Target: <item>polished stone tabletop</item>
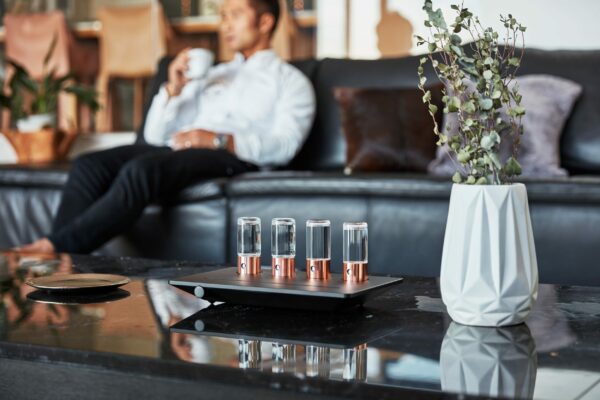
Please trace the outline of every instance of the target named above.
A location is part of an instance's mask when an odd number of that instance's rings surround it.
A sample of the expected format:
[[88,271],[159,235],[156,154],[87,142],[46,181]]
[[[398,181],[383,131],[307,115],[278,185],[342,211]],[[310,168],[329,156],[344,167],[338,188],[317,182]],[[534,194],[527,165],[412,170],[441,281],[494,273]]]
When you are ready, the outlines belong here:
[[[366,398],[456,398],[458,394],[488,397],[558,399],[600,399],[600,288],[541,285],[536,307],[524,325],[500,329],[469,327],[453,323],[444,310],[436,278],[406,278],[403,283],[369,302],[363,307],[332,313],[259,308],[225,304],[211,305],[167,284],[169,279],[218,268],[191,263],[62,255],[55,257],[0,252],[0,388],[14,397],[75,398],[92,395],[97,398],[134,397],[157,398],[184,396],[215,398],[275,397]],[[23,282],[31,277],[55,274],[91,272],[121,274],[130,277],[132,282],[114,292],[90,295],[58,296],[37,291]]]

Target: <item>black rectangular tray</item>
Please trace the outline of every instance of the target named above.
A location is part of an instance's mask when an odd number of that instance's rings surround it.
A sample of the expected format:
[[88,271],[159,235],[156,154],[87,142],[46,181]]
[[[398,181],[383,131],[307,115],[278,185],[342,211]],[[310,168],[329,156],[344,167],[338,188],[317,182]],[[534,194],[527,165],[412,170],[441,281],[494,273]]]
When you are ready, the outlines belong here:
[[171,285],[211,302],[219,302],[281,308],[288,308],[329,311],[342,308],[360,305],[372,297],[379,295],[393,286],[402,282],[403,278],[371,276],[367,282],[347,284],[343,282],[341,274],[331,274],[331,279],[327,281],[307,280],[302,271],[294,278],[285,279],[272,277],[270,268],[263,268],[261,274],[257,276],[241,276],[237,274],[235,266],[205,273],[169,280]]

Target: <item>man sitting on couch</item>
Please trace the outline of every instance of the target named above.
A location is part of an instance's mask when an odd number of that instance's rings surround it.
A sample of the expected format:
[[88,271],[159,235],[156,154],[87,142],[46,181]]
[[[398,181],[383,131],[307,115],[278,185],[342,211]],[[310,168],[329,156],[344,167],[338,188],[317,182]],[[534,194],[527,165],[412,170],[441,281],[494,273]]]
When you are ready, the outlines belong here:
[[315,100],[311,83],[301,72],[279,59],[270,47],[271,37],[277,25],[280,9],[278,0],[226,0],[223,5],[221,30],[227,45],[237,52],[233,61],[210,68],[201,78],[192,80],[187,78],[189,55],[187,50],[179,54],[169,66],[169,79],[154,98],[146,121],[144,136],[147,144],[126,146],[83,156],[74,161],[50,235],[20,249],[21,251],[88,253],[130,228],[140,216],[147,205],[173,196],[187,186],[201,180],[234,175],[254,170],[261,166],[286,165],[301,147],[311,126],[315,110]]

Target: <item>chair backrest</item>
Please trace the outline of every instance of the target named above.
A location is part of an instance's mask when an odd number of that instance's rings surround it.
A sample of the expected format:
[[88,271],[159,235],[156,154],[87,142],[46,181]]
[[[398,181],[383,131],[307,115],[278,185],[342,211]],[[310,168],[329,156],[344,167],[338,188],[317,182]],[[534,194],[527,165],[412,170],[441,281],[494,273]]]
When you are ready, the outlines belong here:
[[35,79],[42,79],[44,59],[55,36],[57,40],[56,46],[48,65],[48,71],[54,69],[58,76],[67,74],[70,70],[69,55],[69,49],[72,39],[68,30],[64,15],[60,12],[50,12],[37,14],[7,14],[4,18],[4,23],[6,35],[5,45],[6,51],[6,58],[14,61],[24,66],[31,76]]
[[101,74],[129,78],[134,78],[142,76],[149,76],[155,73],[157,63],[167,52],[167,26],[162,8],[158,2],[154,2],[143,6],[121,7],[104,7],[99,10],[98,17],[102,25],[100,37],[100,64]]

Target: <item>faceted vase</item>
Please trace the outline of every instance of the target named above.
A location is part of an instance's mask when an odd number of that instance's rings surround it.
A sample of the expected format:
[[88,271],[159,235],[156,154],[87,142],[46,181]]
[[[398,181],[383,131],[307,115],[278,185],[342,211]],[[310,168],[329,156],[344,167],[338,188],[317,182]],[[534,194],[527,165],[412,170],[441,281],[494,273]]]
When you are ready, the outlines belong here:
[[514,399],[523,399],[532,398],[534,393],[537,371],[537,355],[535,343],[526,324],[513,327],[503,328],[475,327],[451,323],[442,343],[440,354],[441,386],[443,391],[486,397]]
[[531,310],[538,292],[538,273],[535,247],[530,218],[526,188],[523,184],[489,186],[485,185],[465,185],[455,184],[452,189],[443,249],[440,284],[442,299],[453,320],[464,325],[487,326],[495,327],[513,325],[523,322]]

